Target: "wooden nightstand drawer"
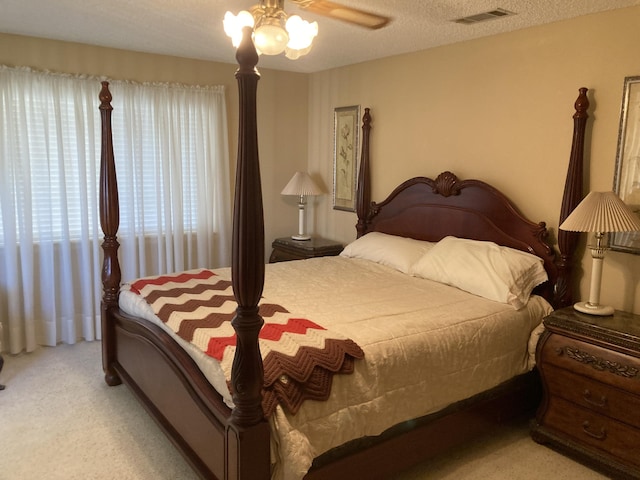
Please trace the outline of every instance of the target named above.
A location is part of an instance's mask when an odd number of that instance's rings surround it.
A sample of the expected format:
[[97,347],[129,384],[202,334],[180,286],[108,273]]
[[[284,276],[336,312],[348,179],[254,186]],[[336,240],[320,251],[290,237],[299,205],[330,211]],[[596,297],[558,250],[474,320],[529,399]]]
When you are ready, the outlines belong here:
[[632,393],[640,395],[640,359],[626,355],[572,338],[556,334],[552,334],[546,341],[541,352],[540,359],[543,364],[555,365],[580,375],[592,378],[604,383],[618,387]]
[[613,315],[601,317],[579,313],[570,306],[553,312],[544,319],[545,330],[537,344],[536,361],[544,389],[543,400],[532,424],[532,438],[539,443],[547,443],[617,478],[640,480],[640,316],[616,310]]
[[547,386],[550,395],[559,397],[600,414],[605,415],[632,426],[640,426],[640,397],[585,377],[580,376],[560,368],[545,364],[543,368]]
[[554,429],[571,437],[581,444],[590,446],[640,468],[640,456],[638,450],[640,443],[640,430],[634,428],[605,416],[598,414],[556,397],[551,397],[546,416],[546,422]]

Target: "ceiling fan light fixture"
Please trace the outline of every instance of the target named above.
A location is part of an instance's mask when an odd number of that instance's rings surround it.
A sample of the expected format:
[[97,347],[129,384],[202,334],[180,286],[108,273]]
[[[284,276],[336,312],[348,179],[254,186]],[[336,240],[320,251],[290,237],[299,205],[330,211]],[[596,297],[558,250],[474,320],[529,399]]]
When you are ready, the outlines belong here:
[[260,24],[254,30],[253,37],[256,48],[262,53],[268,55],[277,55],[283,52],[289,41],[289,34],[282,26],[278,18],[266,17],[262,17],[258,23]]
[[223,23],[225,33],[232,39],[232,45],[236,48],[238,47],[242,39],[242,29],[247,26],[253,28],[255,21],[253,16],[250,12],[242,10],[236,15],[229,11],[226,12]]
[[318,25],[315,21],[311,23],[302,19],[299,15],[292,15],[287,20],[286,25],[286,29],[289,35],[289,42],[287,45],[288,48],[294,50],[305,50],[310,48],[314,39],[318,33]]
[[288,45],[285,49],[285,55],[288,59],[293,60],[295,60],[307,54],[311,51],[311,44],[310,46],[304,49],[294,49],[288,47]]
[[297,15],[287,16],[283,8],[284,0],[261,0],[260,4],[254,6],[248,11],[242,11],[234,16],[230,11],[226,13],[223,21],[225,33],[232,39],[233,46],[237,48],[242,38],[242,28],[248,26],[253,29],[253,40],[258,54],[277,55],[284,52],[289,59],[296,59],[307,54],[311,49],[312,43],[318,32],[318,22],[309,23]]

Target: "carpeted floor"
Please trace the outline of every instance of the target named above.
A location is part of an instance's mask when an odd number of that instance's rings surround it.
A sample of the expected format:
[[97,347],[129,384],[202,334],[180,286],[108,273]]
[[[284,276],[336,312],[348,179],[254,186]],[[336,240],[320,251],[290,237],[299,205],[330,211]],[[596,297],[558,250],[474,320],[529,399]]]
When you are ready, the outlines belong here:
[[[5,364],[0,381],[8,387],[0,393],[0,480],[189,480],[198,478],[125,386],[109,387],[103,381],[99,341],[52,348],[40,348],[34,353],[16,356],[5,355]],[[504,427],[462,448],[410,470],[395,480],[425,480],[429,479],[458,480],[521,480],[573,478],[583,480],[599,480],[605,477],[545,447],[538,445],[529,438],[526,420]]]

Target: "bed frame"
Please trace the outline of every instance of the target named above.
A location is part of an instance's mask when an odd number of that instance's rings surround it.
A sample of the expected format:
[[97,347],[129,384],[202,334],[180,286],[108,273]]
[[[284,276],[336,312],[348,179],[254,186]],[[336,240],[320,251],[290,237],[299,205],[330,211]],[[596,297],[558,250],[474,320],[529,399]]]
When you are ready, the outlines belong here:
[[[123,313],[118,306],[118,293],[121,281],[117,235],[119,220],[118,193],[111,132],[111,94],[105,81],[99,96],[103,136],[100,178],[100,211],[104,242],[102,318],[103,366],[108,385],[126,383],[196,471],[204,478],[227,480],[267,480],[270,476],[270,432],[261,407],[262,366],[257,339],[263,322],[257,308],[264,284],[264,233],[256,119],[257,69],[258,58],[247,30],[236,55],[239,67],[236,73],[239,92],[239,137],[233,223],[232,284],[239,306],[232,324],[238,337],[232,376],[234,410],[228,408],[188,355],[159,326]],[[546,244],[546,224],[527,221],[501,192],[478,180],[460,180],[448,171],[434,179],[416,177],[405,182],[380,204],[370,201],[369,157],[370,111],[365,108],[357,203],[357,236],[376,231],[435,241],[447,235],[494,241],[540,255],[551,279],[540,291],[556,308],[573,302],[572,262],[577,236],[569,232],[558,231],[558,253]],[[358,440],[319,456],[305,479],[385,478],[484,431],[497,421],[524,411],[533,412],[539,400],[539,386],[535,371],[431,416],[394,427],[378,437]],[[575,106],[573,142],[560,218],[561,223],[582,198],[583,146],[588,104],[585,88],[581,88]]]

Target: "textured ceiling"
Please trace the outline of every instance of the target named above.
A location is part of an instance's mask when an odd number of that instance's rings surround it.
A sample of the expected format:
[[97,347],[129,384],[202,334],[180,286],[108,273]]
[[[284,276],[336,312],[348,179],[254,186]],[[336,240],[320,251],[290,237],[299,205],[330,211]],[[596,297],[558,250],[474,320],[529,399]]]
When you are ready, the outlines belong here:
[[[259,67],[301,72],[313,72],[365,61],[548,23],[583,15],[640,4],[640,0],[333,0],[339,3],[393,17],[392,23],[382,29],[373,31],[299,10],[294,4],[285,1],[285,9],[289,14],[298,13],[306,20],[318,20],[319,34],[309,55],[293,62],[282,56],[260,58]],[[234,51],[222,28],[222,19],[227,9],[234,12],[251,7],[257,0],[64,0],[0,0],[0,32],[48,38],[137,51],[164,54],[235,64]],[[463,25],[451,22],[457,18],[496,9],[501,8],[517,13],[512,16],[472,25]]]

